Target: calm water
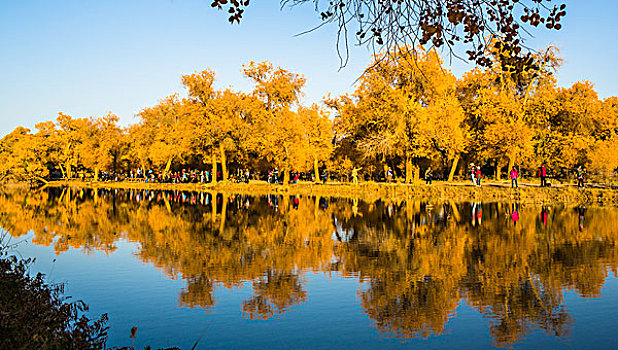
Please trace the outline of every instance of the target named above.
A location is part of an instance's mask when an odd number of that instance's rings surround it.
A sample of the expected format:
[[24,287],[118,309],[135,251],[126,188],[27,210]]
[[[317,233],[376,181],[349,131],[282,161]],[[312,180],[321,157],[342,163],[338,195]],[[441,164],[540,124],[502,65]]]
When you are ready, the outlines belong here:
[[255,197],[174,192],[44,190],[0,192],[0,225],[11,234],[16,254],[38,259],[32,269],[45,272],[52,281],[66,282],[66,293],[89,304],[91,315],[110,314],[109,346],[131,345],[130,328],[137,325],[137,345],[190,347],[204,331],[199,348],[430,348],[581,348],[610,349],[616,347],[618,302],[618,209],[490,203],[372,202],[344,199],[284,196]]

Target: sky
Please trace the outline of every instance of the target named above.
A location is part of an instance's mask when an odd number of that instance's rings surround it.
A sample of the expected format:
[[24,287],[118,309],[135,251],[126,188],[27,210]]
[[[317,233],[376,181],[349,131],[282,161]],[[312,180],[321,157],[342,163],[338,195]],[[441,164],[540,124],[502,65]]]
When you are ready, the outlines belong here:
[[[304,35],[297,35],[320,24],[319,16],[310,5],[281,9],[278,1],[253,0],[240,24],[229,24],[226,13],[211,8],[208,0],[0,0],[0,137],[20,126],[33,128],[36,123],[55,119],[59,111],[77,117],[98,117],[110,112],[117,114],[123,126],[137,122],[136,114],[142,109],[153,105],[163,98],[174,93],[185,94],[180,79],[182,75],[209,68],[216,73],[218,87],[246,91],[251,91],[251,84],[241,73],[242,65],[254,61],[271,61],[274,65],[302,75],[307,79],[302,104],[319,102],[329,93],[334,96],[353,91],[355,82],[370,61],[372,52],[366,47],[351,47],[349,63],[341,70],[336,48],[336,27],[328,26]],[[618,27],[615,23],[618,12],[618,2],[606,0],[580,1],[567,1],[567,13],[560,31],[534,30],[525,43],[532,48],[541,48],[551,44],[560,48],[564,63],[558,73],[558,85],[567,87],[579,80],[591,80],[601,98],[618,95],[618,72],[616,68]],[[446,59],[446,65],[458,76],[474,67],[471,63]]]

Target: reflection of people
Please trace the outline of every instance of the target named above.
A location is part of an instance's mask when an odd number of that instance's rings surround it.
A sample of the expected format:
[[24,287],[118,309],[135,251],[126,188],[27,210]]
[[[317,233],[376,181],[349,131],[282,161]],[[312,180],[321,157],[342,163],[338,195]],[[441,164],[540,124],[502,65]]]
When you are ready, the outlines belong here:
[[328,207],[328,201],[324,198],[320,198],[319,203],[320,208],[323,209],[327,209]]
[[362,169],[363,168],[353,168],[352,170],[352,174],[353,182],[355,185],[358,184],[358,171]]
[[584,227],[585,215],[585,208],[584,206],[580,206],[579,208],[578,206],[579,222],[579,230],[582,231]]
[[515,227],[519,218],[519,204],[517,203],[512,203],[512,210],[511,217]]
[[540,217],[540,219],[544,226],[547,226],[548,215],[548,211],[547,207],[543,206],[541,210]]
[[478,203],[477,210],[477,222],[479,226],[482,224],[482,203]]
[[269,206],[273,207],[273,208],[276,212],[278,208],[278,195],[275,195],[272,194],[268,195],[268,202]]
[[472,204],[472,225],[474,226],[479,225],[479,227],[482,223],[482,203],[476,203],[476,202]]

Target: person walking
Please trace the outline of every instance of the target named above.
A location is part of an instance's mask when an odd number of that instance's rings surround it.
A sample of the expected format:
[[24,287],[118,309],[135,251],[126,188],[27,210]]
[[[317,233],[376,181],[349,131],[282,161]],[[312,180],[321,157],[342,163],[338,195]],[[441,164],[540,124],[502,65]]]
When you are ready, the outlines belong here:
[[391,168],[389,166],[386,173],[387,181],[389,183],[391,183],[393,178],[393,172]]
[[518,171],[514,165],[510,172],[510,176],[512,184],[512,188],[518,188],[518,179],[519,175]]
[[476,178],[475,173],[476,175],[476,169],[474,163],[470,163],[470,169],[471,183],[473,186],[476,185]]
[[432,171],[431,167],[429,167],[426,169],[425,176],[426,185],[431,185],[432,183]]
[[481,183],[482,175],[480,166],[477,166],[476,169],[475,177],[476,177],[476,184],[479,188],[481,185]]
[[583,170],[580,165],[576,170],[577,182],[578,189],[580,189],[584,188],[584,170]]
[[538,171],[538,175],[540,179],[540,186],[542,187],[546,187],[546,179],[547,173],[545,164],[543,163],[539,169]]
[[354,185],[358,185],[358,171],[362,169],[363,168],[353,168],[351,173],[352,175],[353,183]]

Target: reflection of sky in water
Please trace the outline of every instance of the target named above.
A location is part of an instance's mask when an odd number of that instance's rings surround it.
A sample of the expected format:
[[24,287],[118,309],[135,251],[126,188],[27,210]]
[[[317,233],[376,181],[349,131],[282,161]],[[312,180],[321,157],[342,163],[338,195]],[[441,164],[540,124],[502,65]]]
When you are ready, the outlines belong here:
[[[350,245],[356,247],[344,255],[332,254],[324,266],[313,271],[299,272],[298,280],[306,294],[306,301],[288,305],[268,320],[254,320],[243,317],[243,303],[255,296],[255,287],[250,279],[228,289],[215,280],[213,289],[214,305],[207,310],[180,306],[180,297],[188,283],[181,274],[172,279],[151,263],[140,260],[141,244],[121,239],[116,241],[117,250],[109,253],[94,250],[87,253],[75,248],[55,256],[53,248],[31,244],[32,233],[25,237],[13,238],[13,242],[24,240],[16,250],[23,256],[38,258],[32,270],[46,273],[52,281],[67,282],[66,294],[85,301],[94,315],[106,312],[110,315],[110,335],[108,346],[130,345],[129,331],[132,326],[138,326],[138,345],[190,347],[207,326],[200,348],[397,348],[401,347],[446,348],[487,348],[492,346],[491,323],[498,323],[490,305],[484,305],[485,312],[481,313],[470,305],[469,296],[462,292],[455,296],[453,309],[446,308],[448,318],[440,335],[428,333],[424,336],[403,340],[376,329],[376,320],[362,304],[362,294],[389,288],[400,281],[381,278],[413,270],[410,266],[392,266],[388,272],[380,265],[361,265],[361,272],[351,267],[356,254],[366,254],[367,261],[377,260],[384,248],[373,246],[370,237],[384,236],[384,245],[392,233],[385,232],[398,224],[394,220],[402,216],[411,215],[406,230],[410,236],[429,235],[423,228],[433,224],[437,233],[446,230],[448,220],[457,220],[470,229],[460,234],[469,235],[482,227],[503,227],[491,235],[514,234],[505,241],[521,239],[514,230],[522,226],[524,220],[531,220],[539,233],[553,239],[556,233],[551,226],[556,211],[568,211],[570,216],[564,221],[573,226],[572,233],[577,236],[581,210],[508,205],[499,208],[490,204],[470,203],[454,208],[440,204],[419,204],[408,214],[404,203],[377,203],[372,210],[364,202],[348,204],[357,208],[344,213],[340,210],[346,206],[322,199],[317,208],[331,216],[331,225],[327,233],[335,249],[346,249]],[[598,296],[584,298],[568,287],[560,304],[573,321],[562,337],[549,336],[538,326],[527,324],[524,338],[515,344],[515,348],[613,348],[618,326],[614,316],[618,313],[618,280],[610,273]],[[263,204],[274,215],[280,215],[284,205],[299,206],[293,199],[286,201],[274,196],[260,200],[250,200],[250,207]],[[438,240],[425,248],[412,244],[409,248],[417,255],[434,246],[452,245],[450,241]],[[247,199],[243,198],[239,203],[228,202],[228,220],[233,221],[236,209],[246,207]],[[608,263],[606,255],[600,261],[577,261],[569,268]],[[406,315],[377,315],[391,323]],[[377,293],[372,302],[386,302],[387,294]],[[426,309],[421,315],[429,318],[442,310]],[[517,210],[519,223],[515,226],[512,219],[513,209]],[[574,246],[566,246],[555,254],[567,254]],[[312,199],[300,198],[300,209]],[[372,231],[358,223],[371,221]],[[530,264],[547,263],[530,257]],[[376,312],[388,312],[398,309],[378,308]],[[382,216],[371,215],[370,210],[382,211]],[[413,312],[419,305],[401,309]],[[303,239],[302,247],[307,247],[312,242]],[[190,194],[181,200],[192,201]],[[616,266],[617,261],[609,261],[610,265]],[[157,198],[150,192],[147,197]]]

